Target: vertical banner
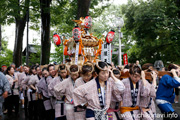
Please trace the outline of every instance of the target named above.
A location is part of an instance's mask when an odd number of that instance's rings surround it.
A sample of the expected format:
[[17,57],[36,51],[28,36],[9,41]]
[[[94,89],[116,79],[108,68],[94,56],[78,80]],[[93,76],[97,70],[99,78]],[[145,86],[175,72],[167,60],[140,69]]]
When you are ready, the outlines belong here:
[[78,61],[79,49],[79,43],[80,42],[76,43],[76,47],[75,58],[75,64],[78,65]]
[[127,53],[126,53],[122,55],[124,56],[123,57],[124,65],[128,65],[128,60]]
[[111,64],[111,43],[109,44],[107,44],[107,58],[108,56],[107,62]]
[[[63,54],[63,64],[65,64],[65,55]],[[64,50],[65,46],[63,44],[63,53],[64,53]]]

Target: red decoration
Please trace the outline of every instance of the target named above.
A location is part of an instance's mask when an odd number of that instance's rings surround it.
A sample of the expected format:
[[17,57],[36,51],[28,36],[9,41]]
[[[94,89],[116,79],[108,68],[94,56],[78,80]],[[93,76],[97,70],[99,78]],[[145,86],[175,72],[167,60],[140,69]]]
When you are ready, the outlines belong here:
[[122,55],[124,56],[123,57],[124,65],[128,65],[128,60],[127,53],[126,53]]
[[74,42],[79,42],[79,41],[81,37],[81,31],[79,27],[77,25],[72,31],[72,35],[74,40],[76,41]]
[[115,35],[115,31],[113,30],[112,30],[107,34],[106,39],[107,44],[110,44],[113,40]]
[[82,51],[81,45],[79,45],[79,55],[81,55],[81,51]]
[[64,48],[64,55],[68,55],[68,51],[67,53],[68,50],[68,47],[66,45]]
[[89,29],[92,25],[92,18],[90,16],[86,16],[85,18],[84,27]]
[[58,34],[55,33],[53,37],[53,39],[54,43],[58,46],[60,46],[61,42],[61,40]]

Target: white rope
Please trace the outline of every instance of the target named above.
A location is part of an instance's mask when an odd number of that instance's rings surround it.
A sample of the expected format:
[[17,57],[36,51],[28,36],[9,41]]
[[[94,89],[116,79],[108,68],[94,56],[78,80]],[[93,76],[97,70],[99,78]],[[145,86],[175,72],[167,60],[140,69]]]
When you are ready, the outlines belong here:
[[105,108],[101,110],[97,109],[94,109],[95,119],[96,120],[108,120],[108,117],[106,112],[107,110],[107,108]]

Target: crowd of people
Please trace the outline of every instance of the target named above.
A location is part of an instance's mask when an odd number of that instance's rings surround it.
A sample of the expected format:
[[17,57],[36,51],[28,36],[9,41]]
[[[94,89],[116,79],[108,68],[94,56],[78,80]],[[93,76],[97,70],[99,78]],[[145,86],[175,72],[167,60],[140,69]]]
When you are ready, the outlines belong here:
[[[9,66],[2,65],[0,75],[0,117],[3,113],[9,115],[14,114],[18,117],[20,106],[25,110],[25,116],[31,120],[104,120],[156,120],[156,105],[158,106],[162,113],[164,120],[180,120],[180,116],[173,108],[171,104],[178,101],[178,97],[175,101],[175,94],[174,90],[176,87],[176,94],[179,89],[180,84],[180,66],[175,64],[170,64],[166,70],[171,71],[172,76],[168,75],[158,76],[158,71],[154,68],[152,64],[146,64],[141,66],[137,60],[135,64],[130,64],[123,67],[116,66],[102,61],[98,61],[94,63],[87,61],[82,66],[65,64],[56,65],[52,64],[45,66],[41,66],[37,64],[30,67],[25,65],[21,66],[17,69],[14,63]],[[150,72],[152,79],[146,79],[146,72]],[[121,75],[123,73],[128,72],[128,77],[124,79]],[[18,105],[20,101],[21,105]]]

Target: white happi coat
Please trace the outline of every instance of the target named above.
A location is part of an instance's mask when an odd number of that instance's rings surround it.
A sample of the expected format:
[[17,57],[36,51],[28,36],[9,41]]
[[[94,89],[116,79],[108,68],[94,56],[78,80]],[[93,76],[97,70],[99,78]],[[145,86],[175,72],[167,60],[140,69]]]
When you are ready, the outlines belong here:
[[[83,112],[75,112],[75,116],[76,120],[85,120],[86,118],[86,111],[81,111]],[[85,84],[85,83],[82,77],[78,78],[75,82],[75,88],[79,87],[80,86]]]
[[142,120],[154,120],[154,114],[156,114],[155,110],[156,112],[156,110],[154,102],[154,100],[156,96],[155,86],[151,84],[147,81],[146,84],[149,89],[150,87],[150,90],[147,96],[141,96],[140,101],[140,105],[138,105],[142,108],[147,108],[148,106],[150,110],[147,112],[143,112],[141,109],[141,113],[143,117]]
[[[32,75],[34,76],[31,76],[28,82],[29,89],[28,92],[28,99],[29,101],[33,101],[38,100],[37,87],[38,82],[39,84],[39,79],[37,75]],[[29,86],[32,85],[36,88],[36,92],[32,92],[33,89]]]
[[25,72],[22,72],[21,74],[20,72],[18,76],[20,77],[18,77],[20,88],[22,88],[22,81],[26,78],[27,74],[26,76]]
[[43,97],[43,103],[46,111],[47,110],[51,110],[53,108],[51,103],[50,98],[48,94],[48,86],[50,82],[49,79],[42,77],[38,84],[37,85],[39,95],[40,93]]
[[[19,81],[18,81],[14,83],[15,85],[14,85],[14,88],[12,88],[13,87],[13,81],[17,79],[18,80],[18,78],[16,74],[14,74],[14,78],[11,76],[7,74],[6,77],[8,79],[11,87],[11,91],[12,93],[11,93],[12,95],[19,95]],[[15,79],[14,79],[15,78]]]
[[74,88],[74,84],[71,78],[72,77],[68,77],[68,78],[64,80],[58,84],[54,86],[54,89],[56,96],[60,96],[65,95],[66,97],[65,106],[66,112],[66,116],[67,120],[77,120],[75,119],[74,110],[73,98],[72,96]]
[[[131,107],[132,105],[131,89],[130,82],[129,78],[125,78],[127,79],[123,79],[122,82],[124,83],[125,87],[125,89],[122,95],[121,94],[122,98],[122,103],[121,107]],[[137,99],[136,106],[140,106],[141,102],[140,104],[140,100],[141,96],[147,97],[148,96],[150,92],[150,89],[147,84],[146,86],[143,85],[143,81],[141,80],[139,80],[139,85]],[[133,120],[133,117],[134,117],[135,120],[140,120],[141,116],[140,117],[140,113],[141,115],[140,110],[133,110],[133,116],[132,116],[131,112],[126,112],[121,115],[123,119],[124,120]]]
[[[101,110],[98,94],[97,88],[97,84],[95,79],[92,80],[85,84],[80,86],[74,90],[73,95],[74,102],[75,106],[81,105],[83,103],[88,103],[88,104],[87,108],[92,110],[97,109]],[[108,78],[107,82],[107,86],[105,100],[105,106],[107,109],[111,106],[110,105],[112,94],[114,94],[116,100],[119,101],[121,100],[120,94],[124,91],[125,88],[122,82],[121,81],[115,82],[114,81],[112,78]],[[93,120],[96,118],[92,117],[90,118],[85,118],[88,120]]]
[[[56,76],[58,77],[54,77],[52,82],[48,85],[48,92],[49,96],[53,97],[54,99],[55,97],[55,103],[54,101],[53,105],[55,109],[55,116],[56,118],[60,117],[65,116],[65,112],[64,101],[62,101],[62,97],[64,96],[58,96],[55,94],[54,87],[56,85],[63,81],[62,77],[61,79],[60,76]],[[62,108],[64,109],[61,109]]]

